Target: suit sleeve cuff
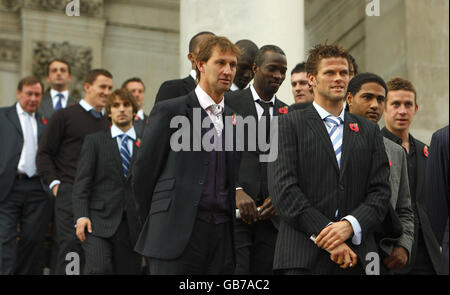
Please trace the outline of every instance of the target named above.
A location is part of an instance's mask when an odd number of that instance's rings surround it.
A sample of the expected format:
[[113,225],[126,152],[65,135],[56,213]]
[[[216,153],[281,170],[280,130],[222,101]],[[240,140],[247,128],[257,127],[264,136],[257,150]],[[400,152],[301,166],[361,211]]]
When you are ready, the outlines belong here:
[[241,187],[236,187],[236,191],[239,190],[243,190],[243,188]]
[[340,220],[345,220],[349,221],[352,227],[353,231],[352,243],[355,245],[360,245],[362,240],[362,232],[361,227],[358,221],[355,217],[351,215],[348,215],[343,218]]
[[59,180],[55,180],[51,182],[49,186],[50,190],[52,190],[52,188],[56,185],[58,185],[62,182]]

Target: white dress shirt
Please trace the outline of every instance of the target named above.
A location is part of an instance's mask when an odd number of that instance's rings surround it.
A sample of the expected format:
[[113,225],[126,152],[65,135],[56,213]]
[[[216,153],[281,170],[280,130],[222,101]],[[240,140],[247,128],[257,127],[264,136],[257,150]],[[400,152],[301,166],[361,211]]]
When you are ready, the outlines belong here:
[[56,95],[60,93],[63,94],[63,98],[61,100],[62,109],[67,107],[69,91],[68,90],[62,91],[64,92],[59,92],[53,89],[50,90],[50,95],[52,99],[53,107],[54,109],[59,99],[60,98]]
[[[36,117],[35,113],[32,113],[31,115],[23,110],[19,103],[16,103],[16,108],[20,123],[22,130],[26,129],[27,124],[26,126],[25,120],[27,120],[27,116],[31,116],[32,133],[33,131],[35,149],[33,150],[37,151],[38,146],[37,133],[37,124]],[[30,148],[27,146],[28,140],[27,143],[24,139],[24,144],[22,148],[21,154],[18,165],[17,170],[18,173],[25,174],[25,154],[27,148]]]
[[[353,229],[354,234],[352,238],[352,243],[355,245],[359,245],[361,244],[362,236],[362,230],[360,225],[358,221],[355,217],[351,215],[348,215],[344,217],[340,220],[345,220],[349,221]],[[313,105],[319,114],[328,132],[330,131],[332,127],[325,123],[324,119],[330,115],[334,116],[324,109],[314,101]],[[344,122],[345,107],[345,103],[344,102],[343,108],[339,116],[341,118],[342,122]],[[344,125],[343,123],[338,126],[340,132],[344,133],[343,132]],[[339,211],[338,213],[339,207],[336,211],[335,216],[338,216]]]
[[[214,126],[220,136],[223,129],[223,122],[221,122],[222,118],[223,117],[218,117],[212,113],[212,111],[208,108],[212,105],[216,105],[217,103],[199,86],[201,85],[197,85],[195,89],[195,92],[199,101],[200,105],[207,113],[211,120],[214,124]],[[217,104],[220,105],[224,110],[224,98],[222,97],[221,101]]]
[[273,110],[275,103],[276,96],[275,95],[268,101],[264,101],[264,100],[260,98],[253,85],[251,85],[250,88],[253,98],[257,112],[258,116],[258,121],[260,120],[263,114],[264,110],[260,104],[256,101],[260,100],[264,103],[265,102],[267,103],[272,102],[273,106],[270,107],[269,110],[270,117],[273,118]]

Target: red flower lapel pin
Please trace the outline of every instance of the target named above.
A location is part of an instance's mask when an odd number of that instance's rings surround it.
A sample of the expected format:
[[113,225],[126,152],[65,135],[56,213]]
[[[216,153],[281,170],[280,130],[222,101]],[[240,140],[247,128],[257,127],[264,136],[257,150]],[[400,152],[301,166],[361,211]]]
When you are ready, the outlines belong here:
[[136,142],[136,146],[139,148],[141,143],[141,139],[139,137]]
[[288,113],[288,107],[286,106],[282,107],[281,106],[278,110],[278,111],[280,114],[284,114]]
[[357,123],[350,123],[349,126],[350,129],[355,132],[359,132],[359,127]]
[[47,123],[47,121],[45,117],[43,115],[41,119],[41,120],[44,125],[48,124]]
[[428,146],[425,145],[423,151],[423,152],[426,158],[427,157],[428,159],[429,153]]
[[389,159],[389,166],[392,166],[392,163]]
[[235,112],[232,116],[232,123],[235,127],[236,125],[236,114]]

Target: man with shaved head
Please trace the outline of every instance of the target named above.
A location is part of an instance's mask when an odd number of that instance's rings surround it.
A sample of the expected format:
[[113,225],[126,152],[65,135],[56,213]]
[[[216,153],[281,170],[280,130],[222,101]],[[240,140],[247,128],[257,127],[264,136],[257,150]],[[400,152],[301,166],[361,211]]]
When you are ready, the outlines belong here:
[[201,42],[216,35],[213,32],[203,31],[198,33],[192,37],[189,43],[189,52],[187,56],[191,64],[191,70],[190,74],[186,77],[182,79],[176,79],[163,82],[160,87],[156,96],[155,103],[168,99],[177,97],[185,95],[195,89],[196,83],[196,59],[199,52],[199,46]]
[[232,91],[245,89],[249,86],[249,82],[253,79],[254,75],[252,68],[258,49],[257,45],[253,42],[247,39],[243,39],[236,42],[235,45],[241,50],[241,54],[238,58],[238,61],[236,73],[233,83],[230,89]]

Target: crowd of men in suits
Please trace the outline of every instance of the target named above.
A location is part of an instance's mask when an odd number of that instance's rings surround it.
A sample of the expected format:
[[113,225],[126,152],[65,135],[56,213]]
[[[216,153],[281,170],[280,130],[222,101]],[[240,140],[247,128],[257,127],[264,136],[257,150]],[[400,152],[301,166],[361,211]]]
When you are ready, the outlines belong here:
[[[409,129],[418,107],[415,87],[406,79],[397,77],[386,82],[374,73],[360,73],[353,57],[339,45],[316,45],[310,51],[306,62],[298,64],[291,72],[292,92],[296,103],[289,107],[277,97],[278,89],[286,78],[287,56],[277,45],[265,45],[259,48],[251,40],[240,40],[234,44],[227,39],[205,31],[191,37],[188,56],[193,68],[186,78],[166,81],[160,87],[149,117],[142,112],[146,85],[137,77],[126,80],[119,89],[113,90],[113,75],[105,69],[93,69],[86,73],[83,99],[78,101],[69,96],[68,86],[71,81],[71,65],[63,59],[49,60],[46,77],[50,90],[43,96],[44,84],[33,76],[21,79],[17,88],[17,102],[13,106],[0,108],[0,135],[5,139],[0,149],[0,274],[42,274],[44,267],[50,268],[50,274],[232,274],[422,274],[448,274],[448,126],[434,133],[430,148],[410,134]],[[191,140],[187,149],[173,150],[173,136],[180,132]],[[208,145],[195,148],[195,140],[209,135]],[[275,149],[278,155],[274,161],[260,160]],[[172,123],[177,116],[190,123],[188,127]],[[384,114],[385,126],[381,131],[377,124]],[[249,127],[255,121],[258,133]],[[202,121],[201,128],[196,129],[195,121]],[[80,265],[73,265],[73,253]],[[375,253],[377,265],[369,257]],[[263,148],[251,141],[264,142]]]

